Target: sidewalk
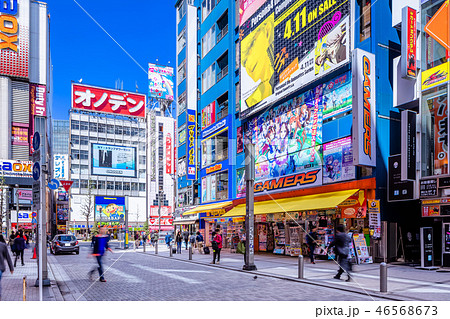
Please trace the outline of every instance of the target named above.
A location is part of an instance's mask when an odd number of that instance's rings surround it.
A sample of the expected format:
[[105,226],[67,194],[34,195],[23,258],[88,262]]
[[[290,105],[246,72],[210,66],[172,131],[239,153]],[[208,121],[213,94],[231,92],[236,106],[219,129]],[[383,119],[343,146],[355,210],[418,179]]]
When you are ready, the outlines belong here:
[[[26,276],[26,301],[39,301],[39,288],[34,286],[37,278],[38,278],[38,270],[37,259],[31,259],[33,252],[33,244],[30,244],[30,248],[24,251],[24,261],[25,265],[21,267],[21,263],[20,259],[18,260],[12,276],[7,265],[2,277],[2,301],[23,301],[23,277]],[[49,266],[48,268],[48,276],[51,283],[51,287],[43,287],[43,301],[59,301],[63,300],[55,281],[53,274]],[[12,254],[10,250],[9,252],[13,262],[15,257]]]
[[[335,288],[358,293],[373,295],[378,297],[383,296],[388,299],[412,300],[427,300],[432,301],[443,300],[450,301],[450,272],[446,272],[423,270],[408,266],[392,264],[388,264],[388,293],[379,293],[380,283],[379,279],[380,263],[357,265],[353,265],[352,282],[333,279],[338,267],[334,261],[322,260],[316,260],[316,264],[310,264],[309,258],[305,257],[304,280],[298,279],[298,257],[276,255],[269,253],[260,253],[255,255],[256,274],[297,281],[309,284]],[[230,253],[228,249],[222,250],[220,264],[212,265],[212,254],[206,255],[194,251],[191,262],[189,259],[188,249],[182,248],[182,254],[172,254],[175,259],[238,271],[243,271],[244,259],[243,254]],[[169,251],[165,245],[159,248],[159,257],[169,258]],[[146,248],[146,254],[154,255],[154,247]],[[136,250],[143,253],[142,247]],[[341,277],[346,280],[346,274]]]

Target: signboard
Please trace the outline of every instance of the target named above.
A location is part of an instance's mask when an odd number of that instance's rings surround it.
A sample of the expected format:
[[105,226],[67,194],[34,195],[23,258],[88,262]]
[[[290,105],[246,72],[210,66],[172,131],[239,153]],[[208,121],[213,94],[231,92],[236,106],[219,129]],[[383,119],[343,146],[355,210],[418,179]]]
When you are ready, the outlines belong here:
[[58,205],[57,212],[57,221],[64,221],[64,222],[69,220],[69,212],[68,207],[66,207]]
[[12,0],[6,1],[2,0],[0,4],[0,75],[23,78],[29,78],[30,26],[30,0]]
[[62,185],[66,192],[68,192],[73,183],[73,181],[69,180],[71,181],[67,180],[60,180],[61,185]]
[[359,191],[341,203],[340,203],[338,207],[341,212],[341,218],[365,218],[367,213],[367,201],[365,197],[365,193],[364,190],[359,190]]
[[429,35],[440,44],[448,51],[446,55],[448,59],[450,56],[450,48],[449,25],[449,2],[450,1],[446,0],[443,4],[439,9],[427,23],[424,28],[425,32]]
[[414,112],[409,110],[405,110],[401,112],[401,162],[402,160],[401,167],[402,168],[401,175],[401,180],[416,180],[416,136],[417,132],[416,127],[416,118],[417,114]]
[[449,80],[449,67],[450,63],[446,62],[430,69],[422,71],[421,78],[421,87],[423,91],[428,89],[439,85],[444,84]]
[[25,177],[29,178],[32,177],[32,172],[33,162],[29,161],[2,160],[0,158],[0,175],[7,177]]
[[63,179],[63,180],[69,177],[69,162],[68,155],[64,154],[55,154],[53,157],[53,161],[54,173],[53,175],[55,179]]
[[245,168],[241,168],[236,171],[237,187],[237,189],[236,198],[240,198],[245,197],[246,193],[246,189],[245,172]]
[[149,97],[151,98],[166,99],[164,100],[174,101],[174,89],[173,91],[174,84],[173,80],[174,72],[172,67],[165,66],[161,66],[154,64],[149,63],[148,77],[149,81]]
[[214,100],[213,102],[206,106],[202,111],[202,123],[201,121],[202,126],[202,130],[214,123],[215,123],[216,119],[215,118],[216,113],[215,106],[216,102]]
[[323,120],[334,117],[340,114],[348,112],[352,110],[352,78],[350,72],[347,72],[342,75],[333,79],[330,81],[323,84],[322,87],[323,92],[322,93],[323,98],[322,102],[323,106]]
[[183,127],[179,129],[179,145],[181,145],[185,143],[186,141],[186,127],[184,124]]
[[356,253],[356,257],[358,262],[358,264],[363,263],[372,263],[372,257],[369,256],[368,250],[364,234],[353,234],[353,238],[354,248]]
[[421,180],[420,181],[420,197],[437,197],[438,195],[438,190],[437,179],[423,179]]
[[407,77],[415,79],[417,75],[417,46],[416,42],[417,38],[417,11],[410,7],[403,7],[402,12],[402,67],[402,77]]
[[125,203],[125,197],[117,197],[99,196],[95,196],[95,222],[118,222],[123,224],[125,221],[125,210],[126,212]]
[[11,128],[11,136],[12,144],[15,145],[29,145],[29,141],[28,137],[29,131],[28,125],[25,126],[27,127],[18,126],[14,125],[14,122]]
[[376,101],[375,97],[376,95],[375,84],[376,80],[375,73],[375,55],[359,49],[354,49],[352,59],[352,89],[353,99],[352,103],[353,125],[352,129],[353,147],[353,164],[356,165],[376,167]]
[[[241,50],[240,55],[241,102],[240,117],[244,118],[284,98],[297,90],[344,65],[349,62],[350,34],[351,34],[349,21],[350,1],[346,0],[325,1],[319,0],[276,1],[271,0],[261,3],[253,15],[240,25]],[[242,12],[241,19],[256,8],[248,2],[247,9]]]
[[216,123],[212,126],[202,131],[202,135],[201,133],[202,138],[205,138],[214,133],[228,126],[228,117],[226,117],[220,121]]
[[237,128],[237,153],[239,153],[243,152],[244,149],[243,144],[243,128],[244,127],[240,126],[238,127]]
[[432,267],[434,262],[433,249],[433,228],[431,227],[421,227],[420,230],[421,252],[421,266],[422,268],[427,267]]
[[325,184],[348,180],[355,179],[356,175],[356,170],[354,165],[353,167],[352,144],[352,137],[349,136],[323,145],[323,183]]
[[371,231],[371,234],[372,238],[381,238],[381,222],[380,205],[380,201],[378,200],[368,200],[368,207],[369,223],[369,227]]
[[422,206],[422,217],[435,217],[440,216],[440,206],[438,205],[428,205],[426,206]]
[[196,155],[197,133],[196,110],[188,109],[187,112],[187,130],[188,134],[187,149],[187,180],[196,180],[197,176],[197,160]]
[[240,3],[239,12],[240,22],[240,26],[252,16],[257,10],[260,7],[267,1],[265,0],[241,0]]
[[17,214],[17,219],[18,223],[31,223],[32,221],[32,212],[30,211],[22,211],[18,210],[20,211]]
[[436,95],[427,99],[426,104],[430,113],[434,118],[432,129],[433,134],[432,135],[434,147],[433,158],[433,175],[445,175],[449,173],[448,168],[448,118],[447,105],[448,101],[447,94],[442,94]]
[[151,181],[156,181],[157,162],[156,149],[157,144],[156,139],[156,134],[157,130],[156,125],[156,115],[154,110],[151,110],[150,113],[150,146],[149,144],[150,150],[150,163],[151,161],[150,177]]
[[30,189],[19,189],[18,192],[18,199],[21,200],[32,200],[32,190]]
[[55,179],[51,179],[50,183],[49,181],[48,183],[48,187],[52,190],[56,190],[58,189],[60,185],[59,180]]
[[295,189],[314,186],[321,185],[322,181],[322,168],[314,169],[307,170],[306,171],[291,175],[275,178],[264,180],[266,181],[255,182],[254,187],[254,194],[266,191],[270,193],[289,189]]
[[117,146],[113,145],[107,145],[92,143],[91,145],[92,171],[92,175],[116,176],[129,177],[136,177],[136,148],[134,147]]
[[35,182],[32,187],[33,197],[33,210],[36,211],[40,210],[40,202],[41,198],[40,193],[40,184],[38,181],[37,183]]
[[414,199],[414,181],[401,181],[401,155],[395,155],[388,158],[388,201],[394,201],[409,200]]
[[46,109],[47,104],[46,103],[46,86],[40,84],[30,83],[30,100],[31,110],[32,114],[36,116],[40,116],[44,117],[47,116]]
[[119,115],[145,118],[146,100],[146,96],[142,94],[103,88],[79,84],[72,83],[72,108],[87,111],[95,112],[110,113]]
[[171,134],[169,133],[167,133],[166,140],[166,173],[168,174],[172,174],[172,143]]
[[[172,210],[171,206],[161,206],[161,217],[166,216],[172,216]],[[156,217],[154,216],[158,217],[159,216],[158,212],[159,208],[159,206],[155,205],[151,205],[150,208],[150,215],[148,216]]]

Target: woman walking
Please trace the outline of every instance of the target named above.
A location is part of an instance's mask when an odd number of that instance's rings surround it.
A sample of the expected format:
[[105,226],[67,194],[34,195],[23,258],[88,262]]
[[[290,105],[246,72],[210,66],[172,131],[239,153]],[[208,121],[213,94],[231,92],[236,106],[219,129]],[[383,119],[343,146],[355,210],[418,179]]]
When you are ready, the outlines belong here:
[[13,264],[7,248],[7,246],[4,237],[0,233],[0,301],[2,300],[1,295],[2,288],[1,285],[1,281],[2,275],[6,270],[5,264],[5,260],[7,261],[11,274],[13,274],[14,270]]
[[176,241],[175,239],[177,246],[177,254],[181,254],[182,237],[181,232],[178,230],[176,237]]
[[217,233],[215,232],[212,233],[213,241],[212,239],[213,257],[213,261],[210,263],[215,264],[216,262],[216,256],[217,258],[217,264],[221,263],[220,262],[220,252],[222,248],[222,236],[220,235],[220,231],[217,231]]

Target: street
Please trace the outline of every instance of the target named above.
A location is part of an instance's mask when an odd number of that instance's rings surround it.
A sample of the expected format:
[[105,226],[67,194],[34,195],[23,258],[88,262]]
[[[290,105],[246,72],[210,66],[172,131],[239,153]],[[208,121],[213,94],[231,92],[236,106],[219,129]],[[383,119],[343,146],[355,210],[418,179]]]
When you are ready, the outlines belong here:
[[50,266],[54,272],[57,283],[65,300],[110,301],[183,301],[192,300],[255,301],[260,300],[271,301],[344,300],[375,300],[370,297],[329,288],[318,287],[296,282],[262,276],[255,276],[251,274],[175,260],[152,255],[115,249],[116,243],[112,243],[113,254],[109,253],[104,257],[105,277],[108,282],[91,281],[88,277],[88,272],[97,265],[93,257],[89,255],[91,250],[88,243],[82,243],[80,255],[71,254],[65,255],[49,256]]

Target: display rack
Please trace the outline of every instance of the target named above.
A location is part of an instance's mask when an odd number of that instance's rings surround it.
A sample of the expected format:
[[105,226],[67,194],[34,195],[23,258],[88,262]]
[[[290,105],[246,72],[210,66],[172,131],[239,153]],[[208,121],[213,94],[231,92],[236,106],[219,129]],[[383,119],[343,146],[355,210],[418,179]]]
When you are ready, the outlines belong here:
[[285,228],[283,223],[277,223],[274,227],[274,231],[275,247],[273,251],[274,254],[278,254],[283,255],[285,254],[286,247],[286,243]]

